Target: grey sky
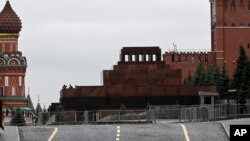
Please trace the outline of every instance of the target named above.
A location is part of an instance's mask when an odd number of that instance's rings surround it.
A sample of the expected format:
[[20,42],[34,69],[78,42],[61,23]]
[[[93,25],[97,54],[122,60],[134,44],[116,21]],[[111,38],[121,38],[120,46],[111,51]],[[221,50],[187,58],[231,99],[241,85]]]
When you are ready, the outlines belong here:
[[[103,69],[111,69],[114,64],[119,60],[119,55],[120,49],[124,46],[160,46],[163,52],[173,49],[173,41],[177,44],[179,50],[187,49],[191,50],[196,49],[210,49],[210,19],[209,15],[210,11],[208,0],[110,0],[10,0],[12,7],[22,20],[23,26],[19,40],[19,48],[27,58],[28,62],[28,66],[26,76],[26,90],[29,86],[34,105],[37,105],[37,95],[40,95],[41,104],[47,107],[50,103],[59,101],[59,93],[63,84],[82,85],[101,85],[101,80],[100,75]],[[2,9],[6,0],[1,0],[0,5]]]

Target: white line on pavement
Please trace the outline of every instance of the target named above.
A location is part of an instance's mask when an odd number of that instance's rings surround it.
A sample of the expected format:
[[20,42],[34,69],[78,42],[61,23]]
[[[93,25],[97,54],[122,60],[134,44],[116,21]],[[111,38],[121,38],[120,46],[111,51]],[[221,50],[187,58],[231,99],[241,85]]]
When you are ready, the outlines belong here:
[[186,125],[180,124],[182,127],[186,141],[190,141],[190,139],[188,135],[187,130],[185,126]]
[[54,130],[50,137],[49,137],[48,141],[52,141],[52,140],[57,132],[58,130],[58,128],[54,128]]
[[120,135],[121,129],[120,131],[120,126],[117,126],[117,132],[116,137],[116,141],[119,141],[120,139]]

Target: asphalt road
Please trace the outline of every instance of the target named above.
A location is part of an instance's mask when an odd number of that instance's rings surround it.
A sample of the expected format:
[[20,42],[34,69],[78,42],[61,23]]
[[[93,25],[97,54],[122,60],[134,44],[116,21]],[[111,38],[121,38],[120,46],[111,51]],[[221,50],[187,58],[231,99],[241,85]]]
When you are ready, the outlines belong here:
[[139,124],[103,125],[73,125],[75,126],[68,125],[53,127],[20,127],[19,130],[20,137],[20,141],[47,141],[57,127],[57,131],[53,137],[53,141],[188,141],[188,139],[191,141],[227,141],[229,140],[223,128],[219,122],[210,122],[208,123],[189,123],[185,124],[187,136],[185,136],[184,130],[182,126],[178,123],[158,124]]
[[189,123],[185,124],[186,128],[187,128],[188,134],[190,138],[190,141],[229,141],[229,139],[222,125],[218,122],[200,122],[196,123]]
[[123,124],[101,125],[73,125],[51,126],[30,126],[24,127],[6,126],[4,131],[0,130],[0,141],[229,141],[228,135],[229,129],[229,125],[236,124],[250,124],[250,117],[245,119],[240,119],[228,120],[213,122],[208,122],[186,123],[182,124],[176,123],[172,123],[168,121],[163,122],[157,122],[157,124]]
[[0,141],[19,141],[18,130],[18,128],[14,126],[5,126],[5,130],[3,131],[4,130],[0,129]]
[[20,141],[48,141],[48,139],[51,135],[53,131],[53,128],[49,127],[44,127],[30,126],[27,126],[23,127],[19,127],[18,130],[19,128],[19,133]]
[[250,118],[243,118],[241,119],[237,119],[227,120],[223,120],[219,122],[223,125],[223,126],[228,136],[230,137],[230,133],[229,135],[230,131],[230,125],[250,125]]

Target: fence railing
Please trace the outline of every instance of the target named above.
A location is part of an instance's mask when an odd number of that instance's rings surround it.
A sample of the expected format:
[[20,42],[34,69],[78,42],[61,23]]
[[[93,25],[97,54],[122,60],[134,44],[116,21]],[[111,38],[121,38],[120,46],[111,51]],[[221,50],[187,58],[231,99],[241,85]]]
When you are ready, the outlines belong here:
[[131,122],[135,123],[142,122],[152,122],[151,119],[153,119],[153,111],[147,110],[100,110],[96,111],[70,111],[54,112],[50,112],[42,113],[39,120],[38,119],[38,124],[90,124],[94,123],[95,124],[100,123],[100,124],[124,122]]
[[72,111],[50,112],[46,112],[41,115],[38,121],[38,124],[97,124],[120,123],[125,122],[127,123],[154,122],[157,120],[171,120],[175,119],[176,121],[183,122],[198,122],[216,120],[230,118],[235,118],[243,116],[250,116],[250,104],[246,105],[226,104],[219,105],[207,105],[199,106],[201,105],[183,106],[185,105],[179,106],[166,106],[150,107],[149,109],[141,110],[109,110],[87,111]]
[[179,122],[192,122],[207,121],[223,119],[233,118],[250,116],[250,104],[240,105],[242,104],[223,104],[219,105],[206,105],[188,108],[182,108],[180,112]]

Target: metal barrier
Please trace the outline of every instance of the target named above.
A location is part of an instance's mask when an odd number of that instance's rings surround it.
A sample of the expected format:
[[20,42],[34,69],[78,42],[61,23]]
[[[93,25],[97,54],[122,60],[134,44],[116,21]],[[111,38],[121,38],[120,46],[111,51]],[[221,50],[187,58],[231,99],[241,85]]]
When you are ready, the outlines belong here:
[[70,111],[56,112],[52,112],[42,113],[42,116],[40,116],[39,123],[42,124],[93,124],[98,124],[119,123],[124,122],[128,123],[129,122],[133,123],[148,122],[152,122],[153,116],[153,111],[147,110],[99,110],[97,111]]
[[183,108],[180,110],[180,114],[179,121],[182,122],[194,122],[207,121],[223,119],[234,118],[241,117],[245,117],[250,116],[250,104],[241,105],[239,104],[223,104],[219,105],[207,105],[188,108]]
[[223,104],[219,105],[202,105],[204,106],[196,105],[180,105],[158,106],[150,106],[149,109],[141,110],[109,110],[87,111],[70,111],[54,112],[42,113],[39,120],[38,124],[55,124],[59,125],[70,124],[98,124],[121,123],[140,123],[155,122],[159,120],[173,121],[173,119],[178,122],[199,122],[215,120],[231,118],[235,118],[245,116],[250,116],[250,104],[243,105],[229,104]]
[[155,120],[166,120],[177,119],[178,121],[180,114],[180,112],[182,108],[195,107],[198,105],[151,105],[150,104],[149,109],[154,112],[153,113]]

